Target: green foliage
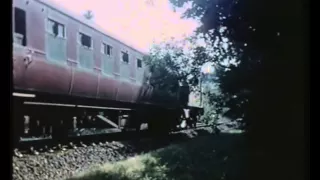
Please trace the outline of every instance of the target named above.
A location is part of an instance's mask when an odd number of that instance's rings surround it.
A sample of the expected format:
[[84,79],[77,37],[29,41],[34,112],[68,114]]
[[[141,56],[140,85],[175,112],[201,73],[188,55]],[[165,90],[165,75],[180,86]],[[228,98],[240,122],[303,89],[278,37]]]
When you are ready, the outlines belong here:
[[[197,33],[203,35],[210,48],[215,55],[209,60],[217,65],[220,69],[218,74],[219,78],[219,84],[222,94],[221,98],[226,105],[230,107],[233,113],[229,113],[237,117],[246,116],[248,121],[247,125],[256,123],[250,120],[261,118],[260,116],[264,113],[268,114],[269,119],[271,114],[268,109],[274,105],[279,104],[285,105],[289,99],[294,97],[292,90],[296,90],[295,94],[302,91],[297,88],[293,89],[295,85],[291,79],[302,80],[296,74],[301,74],[301,70],[296,67],[300,65],[301,54],[300,52],[303,32],[297,24],[302,23],[301,18],[301,13],[298,2],[294,1],[280,1],[266,0],[260,1],[248,0],[226,0],[220,1],[198,0],[170,0],[173,4],[179,7],[183,6],[187,2],[192,4],[183,15],[187,18],[201,18],[202,26],[198,28]],[[293,105],[286,110],[286,114],[293,110]],[[226,61],[231,62],[233,59],[235,63],[226,66]],[[283,73],[285,69],[288,73]]]
[[244,142],[241,134],[225,134],[227,135],[213,136],[199,137],[189,142],[174,145],[152,152],[112,164],[105,164],[104,166],[90,170],[90,172],[70,179],[69,180],[120,180],[166,180],[170,179],[175,180],[188,180],[197,179],[206,180],[235,179],[245,179],[245,168],[242,164],[246,159],[246,151]]
[[[220,69],[217,73],[221,96],[212,98],[216,101],[223,101],[219,104],[230,108],[228,115],[235,118],[243,117],[250,142],[257,148],[263,148],[271,154],[269,158],[263,160],[266,166],[262,166],[252,171],[258,174],[269,174],[262,169],[277,168],[283,170],[277,170],[277,179],[301,179],[301,160],[302,149],[299,147],[304,135],[303,127],[304,111],[303,95],[304,91],[303,64],[306,54],[304,45],[306,32],[303,31],[308,21],[303,19],[303,4],[295,0],[284,0],[280,1],[268,0],[170,0],[174,5],[181,7],[187,2],[191,4],[183,16],[187,18],[196,18],[201,20],[202,25],[197,29],[197,33],[205,37],[210,50],[215,54],[210,61],[215,63]],[[287,159],[296,159],[295,163],[286,163]],[[262,179],[274,179],[274,176],[266,176]],[[269,166],[272,162],[277,161],[277,165]],[[228,65],[225,61],[234,63]],[[286,171],[279,167],[286,167]]]
[[[162,97],[169,96],[167,95],[175,96],[179,89],[179,85],[186,84],[190,86],[192,92],[200,92],[200,83],[212,84],[217,83],[214,75],[206,75],[200,72],[201,67],[204,63],[209,62],[213,58],[209,48],[202,46],[194,46],[196,37],[191,37],[180,41],[176,41],[174,40],[161,43],[156,45],[151,49],[151,53],[144,58],[146,65],[150,68],[151,74],[149,81],[152,86],[157,90],[159,90],[159,94],[163,93]],[[201,121],[211,124],[214,124],[215,120],[219,117],[221,107],[217,105],[221,102],[216,101],[220,96],[216,93],[211,92],[209,87],[203,95],[204,114],[201,118]],[[190,44],[187,50],[184,45],[188,43]],[[210,98],[210,101],[206,100]]]
[[168,53],[162,55],[161,49],[157,48],[154,48],[152,53],[148,56],[144,57],[144,61],[145,63],[148,67],[150,71],[149,84],[153,87],[155,91],[157,96],[157,100],[164,100],[164,97],[169,97],[169,96],[173,98],[177,97],[177,95],[179,88],[179,76],[178,67],[173,59],[172,55]]
[[191,60],[191,56],[184,52],[183,46],[181,46],[180,42],[174,41],[166,42],[155,45],[151,50],[151,52],[148,56],[144,57],[144,61],[150,70],[151,76],[150,74],[149,83],[155,90],[159,100],[164,101],[165,97],[177,98],[180,88],[179,86],[188,83],[188,76],[191,74],[189,65],[188,65]]
[[217,104],[221,101],[216,101],[216,97],[220,97],[220,92],[216,82],[215,77],[213,74],[203,74],[202,77],[202,105],[204,109],[204,113],[199,120],[207,124],[211,124],[213,125],[218,120],[221,115],[221,111],[222,107]]
[[165,73],[169,76],[174,77],[180,82],[178,83],[182,83],[186,81],[189,74],[190,75],[191,70],[189,64],[191,60],[191,56],[185,52],[181,43],[185,42],[184,41],[180,41],[182,42],[172,40],[172,41],[163,42],[156,45],[151,49],[151,52],[148,59],[146,59],[145,63],[149,66],[152,72],[157,74],[157,73],[161,74]]

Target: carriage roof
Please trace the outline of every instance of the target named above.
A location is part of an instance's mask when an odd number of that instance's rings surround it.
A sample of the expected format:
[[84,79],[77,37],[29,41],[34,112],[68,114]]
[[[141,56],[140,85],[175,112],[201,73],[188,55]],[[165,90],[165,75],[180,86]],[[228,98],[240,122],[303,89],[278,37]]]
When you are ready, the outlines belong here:
[[61,13],[83,24],[111,38],[128,47],[144,55],[145,55],[148,53],[143,50],[139,48],[134,46],[126,40],[122,38],[119,36],[107,31],[105,28],[103,28],[95,23],[95,22],[88,20],[84,17],[76,14],[59,5],[51,0],[34,0],[45,5],[56,10]]

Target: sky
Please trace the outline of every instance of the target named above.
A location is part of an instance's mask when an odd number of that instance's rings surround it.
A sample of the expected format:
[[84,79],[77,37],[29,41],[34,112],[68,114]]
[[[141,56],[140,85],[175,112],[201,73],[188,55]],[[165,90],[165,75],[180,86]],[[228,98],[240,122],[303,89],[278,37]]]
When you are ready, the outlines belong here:
[[120,37],[137,48],[147,53],[153,42],[159,42],[172,37],[179,40],[183,38],[183,35],[191,35],[199,24],[196,20],[188,19],[182,19],[180,18],[185,8],[181,8],[174,12],[169,0],[153,0],[153,3],[148,5],[147,0],[51,0],[68,10],[76,14],[81,15],[87,10],[91,10],[94,15],[93,21],[98,25],[109,32]]

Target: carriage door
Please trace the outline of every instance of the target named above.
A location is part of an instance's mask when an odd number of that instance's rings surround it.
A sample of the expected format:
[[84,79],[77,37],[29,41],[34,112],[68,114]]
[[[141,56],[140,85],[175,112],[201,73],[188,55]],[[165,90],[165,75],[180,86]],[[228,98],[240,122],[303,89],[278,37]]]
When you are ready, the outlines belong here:
[[26,44],[27,46],[26,25],[26,11],[22,9],[15,7],[14,7],[13,11],[13,15],[12,19],[13,23],[12,35],[13,49],[13,79],[14,87],[23,87],[24,85],[24,79],[25,67],[23,59],[24,59],[25,49]]
[[26,46],[26,12],[23,10],[19,8],[15,7],[14,9],[14,13],[13,17],[14,21],[13,26],[14,31],[13,34],[13,41],[14,43],[22,46]]

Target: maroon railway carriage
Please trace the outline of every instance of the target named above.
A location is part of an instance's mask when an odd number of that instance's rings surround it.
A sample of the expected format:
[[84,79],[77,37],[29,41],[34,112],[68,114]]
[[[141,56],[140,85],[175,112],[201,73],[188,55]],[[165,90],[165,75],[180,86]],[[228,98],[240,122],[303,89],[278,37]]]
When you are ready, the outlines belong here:
[[[104,111],[104,115],[100,117],[110,125],[119,128],[127,126],[135,127],[140,126],[143,120],[153,127],[163,124],[171,124],[179,118],[182,107],[187,108],[187,100],[182,103],[181,99],[187,99],[188,95],[179,94],[175,97],[168,98],[165,104],[158,102],[153,98],[156,92],[148,83],[150,73],[142,61],[144,53],[123,42],[121,38],[106,32],[92,22],[80,16],[76,16],[51,2],[47,0],[13,0],[12,14],[13,44],[13,75],[15,111],[15,127],[22,127],[22,116],[28,114],[33,121],[37,121],[36,125],[52,126],[56,123],[72,124],[72,116],[81,117],[84,111],[86,117],[90,115],[89,119],[97,115],[98,111]],[[164,118],[169,121],[159,120],[157,124],[154,117]],[[21,129],[17,128],[17,133],[21,133]],[[63,118],[57,114],[65,114]]]

